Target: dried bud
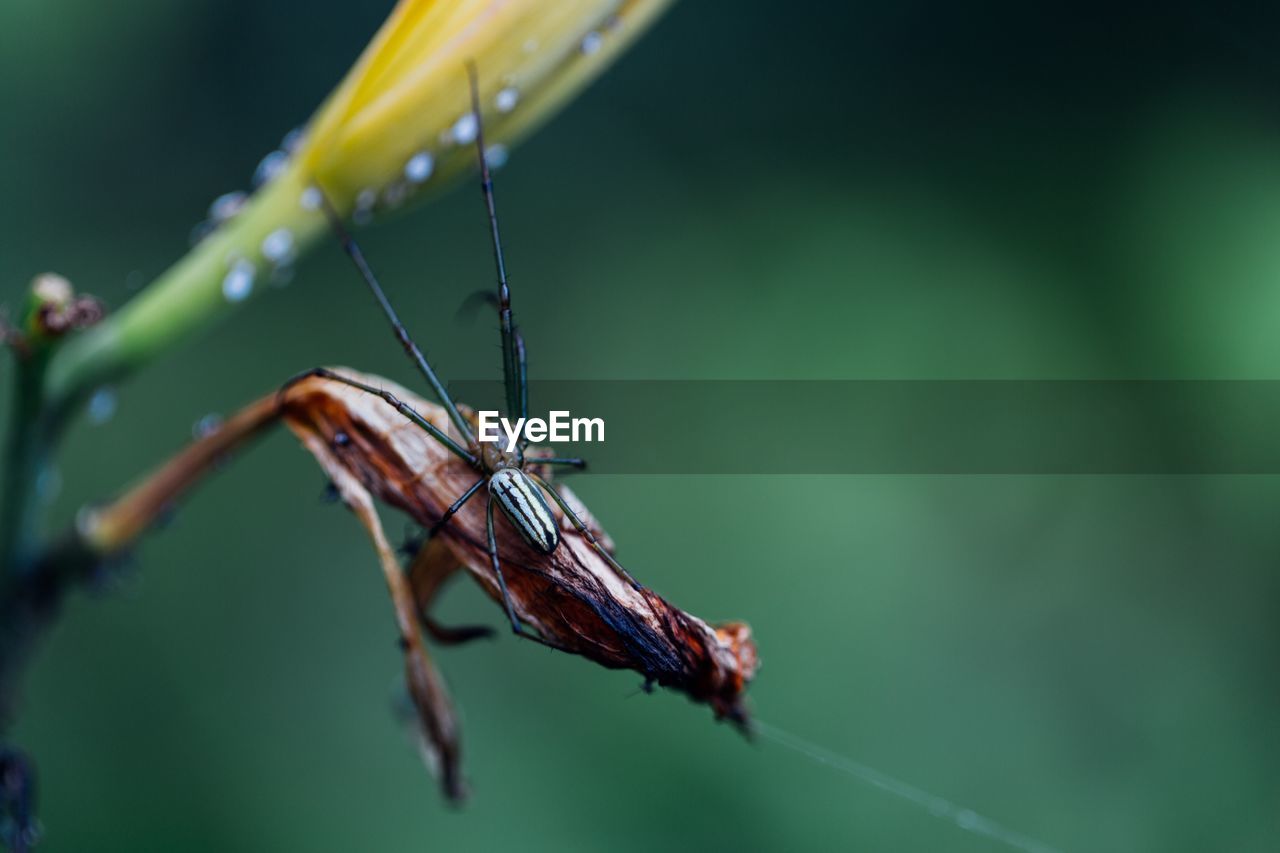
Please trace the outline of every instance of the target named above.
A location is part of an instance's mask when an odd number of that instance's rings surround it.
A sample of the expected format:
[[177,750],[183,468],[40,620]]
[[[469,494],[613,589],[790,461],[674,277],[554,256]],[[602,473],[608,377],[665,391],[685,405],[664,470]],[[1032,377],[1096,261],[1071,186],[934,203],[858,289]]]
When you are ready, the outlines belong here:
[[24,356],[40,344],[62,336],[68,332],[92,326],[101,320],[105,314],[102,304],[92,296],[76,295],[72,284],[64,277],[54,273],[42,273],[32,281],[24,320],[19,328],[6,325],[2,328],[4,342]]
[[49,272],[40,274],[32,281],[31,290],[33,298],[43,304],[53,306],[64,306],[70,302],[74,295],[74,289],[70,282],[64,277],[56,273]]
[[[503,518],[496,526],[498,548],[509,593],[519,619],[553,647],[589,658],[606,667],[634,669],[651,682],[683,692],[695,701],[710,705],[718,718],[730,720],[745,730],[749,721],[743,694],[757,667],[756,651],[746,624],[730,623],[715,627],[675,607],[650,590],[636,590],[619,576],[564,516],[560,514],[560,546],[548,556],[532,549]],[[425,528],[434,525],[453,501],[476,481],[476,472],[378,397],[331,380],[315,377],[293,384],[282,397],[283,419],[316,457],[345,500],[367,526],[380,552],[391,552],[371,507],[374,497],[405,512]],[[415,621],[423,618],[442,579],[459,568],[466,570],[496,602],[503,601],[486,547],[486,515],[483,496],[467,504],[425,548],[408,573]],[[425,732],[435,744],[447,792],[460,790],[456,723],[441,682],[422,650],[406,647],[408,676]],[[383,379],[341,369],[341,373],[389,391],[443,431],[450,426],[444,410]],[[567,488],[560,493],[598,539],[609,542],[590,513]],[[397,564],[388,574],[394,599],[402,575]]]
[[[486,515],[483,495],[466,505],[450,522],[418,547],[407,571],[385,534],[375,507],[375,498],[401,510],[424,528],[432,528],[455,499],[476,482],[477,472],[381,398],[328,378],[310,376],[242,409],[214,431],[201,437],[110,505],[81,514],[71,544],[100,559],[118,553],[229,454],[282,418],[319,462],[339,495],[370,534],[392,600],[409,693],[423,746],[448,798],[459,801],[465,794],[457,715],[424,641],[424,631],[442,646],[491,633],[486,627],[445,628],[437,624],[429,611],[445,579],[463,569],[498,603],[503,599],[487,553]],[[500,513],[495,523],[497,546],[515,613],[547,645],[591,659],[606,667],[633,669],[647,680],[682,692],[746,732],[750,723],[743,695],[759,664],[749,626],[739,622],[712,625],[671,605],[655,592],[630,586],[559,512],[559,544],[550,555],[533,550]],[[390,392],[443,432],[450,426],[444,410],[383,379],[343,369],[338,373]],[[568,489],[559,493],[608,552],[614,547],[589,511]]]

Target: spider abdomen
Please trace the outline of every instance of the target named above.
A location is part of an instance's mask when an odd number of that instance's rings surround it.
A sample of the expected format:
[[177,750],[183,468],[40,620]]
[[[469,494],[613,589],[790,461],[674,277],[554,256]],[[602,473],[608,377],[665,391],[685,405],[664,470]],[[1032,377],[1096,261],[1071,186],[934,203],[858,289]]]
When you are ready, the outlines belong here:
[[555,518],[537,486],[519,468],[502,468],[490,477],[488,485],[491,497],[496,500],[501,510],[529,545],[544,554],[552,554],[559,543],[559,531]]

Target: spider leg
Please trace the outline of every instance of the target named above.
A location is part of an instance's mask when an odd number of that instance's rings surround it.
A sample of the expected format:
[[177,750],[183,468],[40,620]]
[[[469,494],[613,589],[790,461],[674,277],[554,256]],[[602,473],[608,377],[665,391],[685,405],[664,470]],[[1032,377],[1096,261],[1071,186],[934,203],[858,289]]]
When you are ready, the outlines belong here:
[[487,542],[491,565],[498,582],[506,611],[515,634],[524,635],[523,627],[516,614],[512,603],[501,567],[494,527],[493,502],[491,496],[486,503],[486,524]]
[[522,418],[527,417],[527,369],[524,343],[514,325],[508,282],[496,210],[491,174],[485,154],[485,145],[477,73],[474,63],[468,63],[467,69],[470,88],[472,111],[476,121],[476,146],[481,176],[481,186],[490,228],[490,235],[498,282],[498,294],[497,305],[499,313],[503,356],[503,370],[507,412]]
[[638,591],[643,591],[644,587],[630,575],[624,567],[608,552],[587,527],[572,508],[554,488],[544,480],[532,472],[528,472],[529,476],[554,499],[561,509],[569,518],[580,534],[584,536],[597,552],[605,559],[618,575]]
[[410,336],[379,283],[371,267],[360,248],[343,224],[341,218],[322,191],[320,197],[325,215],[335,236],[372,293],[406,354],[430,385],[438,401],[445,409],[458,431],[469,443],[474,442],[475,437],[470,424],[466,420],[420,349]]
[[323,367],[317,367],[294,376],[281,387],[280,394],[301,380],[311,377],[318,377],[348,385],[379,397],[403,416],[421,428],[438,441],[447,449],[471,465],[476,465],[476,458],[469,452],[436,426],[428,421],[419,413],[390,392],[342,375]]
[[441,517],[429,530],[427,534],[427,540],[432,539],[476,493],[487,481],[482,477],[470,487],[443,513]]
[[493,502],[491,497],[486,504],[486,522],[488,549],[492,567],[497,578],[503,601],[514,632],[518,636],[532,641],[552,649],[569,653],[573,653],[572,649],[540,635],[528,629],[519,621],[509,594],[501,567],[494,528],[493,511]]

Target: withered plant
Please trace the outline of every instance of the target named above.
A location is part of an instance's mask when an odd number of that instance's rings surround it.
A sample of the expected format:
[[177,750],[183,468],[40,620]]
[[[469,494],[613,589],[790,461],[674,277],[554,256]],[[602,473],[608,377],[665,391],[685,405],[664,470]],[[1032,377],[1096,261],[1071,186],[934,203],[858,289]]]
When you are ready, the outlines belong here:
[[[717,716],[746,725],[742,694],[755,669],[754,649],[744,624],[710,625],[672,606],[653,592],[621,580],[609,538],[574,495],[560,486],[554,510],[558,548],[538,550],[507,523],[493,529],[503,569],[492,560],[487,515],[479,503],[462,507],[441,526],[456,498],[474,483],[474,470],[402,415],[405,406],[441,429],[448,429],[448,411],[378,377],[343,369],[305,378],[248,406],[112,501],[84,510],[71,530],[45,538],[37,489],[69,422],[95,391],[124,378],[249,301],[263,280],[286,271],[326,232],[326,214],[359,224],[436,192],[469,167],[469,147],[484,122],[493,140],[481,163],[547,119],[626,48],[664,8],[667,0],[568,0],[551,5],[529,0],[402,0],[352,69],[311,120],[260,163],[253,194],[229,194],[215,202],[198,244],[122,308],[109,311],[56,275],[40,276],[0,332],[16,367],[7,434],[0,518],[0,721],[12,722],[22,667],[68,593],[95,576],[202,478],[269,425],[283,421],[312,453],[372,539],[392,600],[411,695],[423,741],[438,760],[443,791],[454,800],[464,795],[456,717],[423,635],[447,646],[480,633],[437,625],[429,608],[444,579],[463,568],[540,642],[613,668],[626,668],[711,706]],[[33,762],[14,748],[0,749],[0,844],[26,851],[36,840]],[[373,501],[383,501],[436,533],[402,566],[378,521]],[[467,65],[484,69],[483,80],[468,103]],[[345,378],[385,390],[403,405],[352,388]],[[550,480],[551,472],[532,449],[528,470]],[[279,377],[263,377],[264,387],[278,385]]]

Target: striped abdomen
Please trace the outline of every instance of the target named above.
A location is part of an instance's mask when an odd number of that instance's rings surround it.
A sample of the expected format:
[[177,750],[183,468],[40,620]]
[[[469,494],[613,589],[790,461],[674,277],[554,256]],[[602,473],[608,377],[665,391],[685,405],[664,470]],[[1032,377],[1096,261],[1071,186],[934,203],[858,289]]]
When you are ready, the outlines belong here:
[[497,501],[499,507],[529,545],[544,554],[554,553],[559,541],[559,533],[555,518],[537,487],[523,472],[516,468],[503,468],[493,474],[488,483],[491,498]]

